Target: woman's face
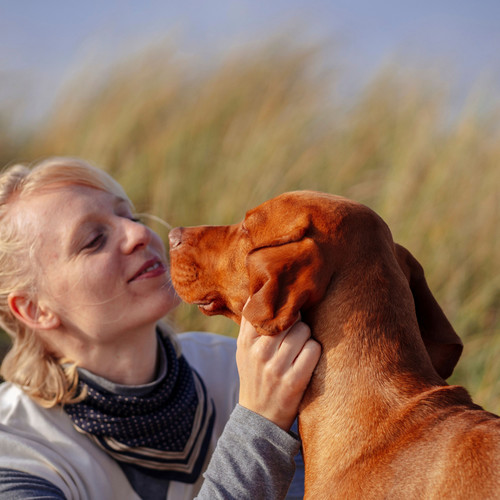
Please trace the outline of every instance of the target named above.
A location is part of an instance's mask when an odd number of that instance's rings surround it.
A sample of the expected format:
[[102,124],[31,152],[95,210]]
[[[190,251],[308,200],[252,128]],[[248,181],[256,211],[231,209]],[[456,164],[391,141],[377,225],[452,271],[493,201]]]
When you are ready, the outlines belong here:
[[95,189],[78,185],[62,185],[19,201],[22,216],[27,218],[36,234],[37,296],[38,301],[55,313],[66,330],[91,339],[105,342],[120,338],[122,334],[153,325],[180,302],[171,284],[164,246],[158,235],[134,219],[127,203],[111,194]]

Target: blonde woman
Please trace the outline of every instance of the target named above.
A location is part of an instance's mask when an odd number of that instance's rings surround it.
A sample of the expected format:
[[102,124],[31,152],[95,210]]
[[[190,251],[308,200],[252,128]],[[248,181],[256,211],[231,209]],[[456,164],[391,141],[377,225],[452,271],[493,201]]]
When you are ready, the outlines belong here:
[[284,498],[295,473],[294,458],[301,444],[295,434],[289,432],[302,396],[320,354],[319,345],[311,339],[308,327],[300,322],[276,337],[259,337],[251,325],[243,320],[238,341],[213,334],[194,332],[174,335],[158,321],[180,302],[171,285],[163,243],[157,235],[135,219],[132,204],[120,186],[103,171],[75,158],[52,158],[31,167],[13,165],[0,175],[0,326],[12,337],[12,347],[2,363],[1,373],[6,382],[0,386],[0,497],[5,498],[101,499]]

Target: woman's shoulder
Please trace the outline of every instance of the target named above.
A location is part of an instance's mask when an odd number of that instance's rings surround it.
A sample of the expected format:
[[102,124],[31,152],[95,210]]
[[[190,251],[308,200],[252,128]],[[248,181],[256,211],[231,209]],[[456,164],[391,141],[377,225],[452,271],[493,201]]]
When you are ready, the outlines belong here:
[[236,339],[211,333],[200,332],[177,333],[176,338],[186,359],[193,369],[200,375],[206,386],[209,395],[214,401],[217,413],[216,426],[216,434],[219,436],[238,400],[239,388],[239,380],[236,362]]
[[176,341],[179,345],[182,353],[192,367],[197,371],[207,369],[215,376],[219,371],[228,374],[233,370],[237,373],[235,353],[236,355],[236,339],[211,333],[203,332],[186,332],[175,335]]
[[10,382],[4,382],[0,384],[0,423],[5,424],[13,423],[17,425],[21,425],[26,421],[33,421],[34,416],[39,417],[45,415],[51,411],[43,408],[37,404],[18,386]]
[[236,352],[236,339],[212,333],[194,331],[177,334],[175,336],[175,340],[179,345],[182,353],[189,363],[195,370],[204,372],[206,369],[214,376],[225,373],[226,378],[233,370],[237,373],[235,354]]
[[[17,386],[9,382],[5,382],[0,385],[0,468],[17,470],[27,474],[43,477],[63,491],[66,498],[82,498],[83,492],[93,492],[92,498],[98,498],[99,492],[104,492],[102,498],[112,494],[113,487],[125,495],[131,493],[131,488],[119,466],[87,437],[76,431],[70,419],[61,407],[43,408],[35,402]],[[138,498],[132,494],[129,498]]]
[[176,334],[176,338],[183,348],[185,347],[183,346],[201,349],[219,349],[234,354],[236,350],[236,339],[234,338],[218,334],[207,332],[191,331]]
[[13,440],[16,436],[26,442],[40,443],[42,447],[63,435],[70,439],[74,438],[79,439],[80,435],[75,431],[70,419],[60,406],[52,408],[44,408],[31,399],[19,386],[9,382],[5,382],[0,385],[0,446],[6,434]]

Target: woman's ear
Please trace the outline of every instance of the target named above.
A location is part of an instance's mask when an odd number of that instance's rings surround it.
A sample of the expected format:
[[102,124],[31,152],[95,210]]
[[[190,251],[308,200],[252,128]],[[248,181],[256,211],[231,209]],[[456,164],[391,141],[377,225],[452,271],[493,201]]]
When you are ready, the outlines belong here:
[[18,292],[11,292],[8,297],[8,302],[10,309],[16,318],[27,326],[35,330],[48,330],[56,328],[60,325],[60,319],[51,309],[42,305],[38,304],[26,295]]

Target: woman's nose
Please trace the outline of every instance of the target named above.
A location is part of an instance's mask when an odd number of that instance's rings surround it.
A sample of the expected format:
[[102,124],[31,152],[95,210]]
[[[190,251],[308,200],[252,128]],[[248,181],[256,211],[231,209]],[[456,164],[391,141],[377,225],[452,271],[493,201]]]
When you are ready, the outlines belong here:
[[138,248],[147,246],[151,240],[151,231],[148,227],[141,223],[130,219],[124,219],[124,236],[122,246],[123,253],[130,253]]

